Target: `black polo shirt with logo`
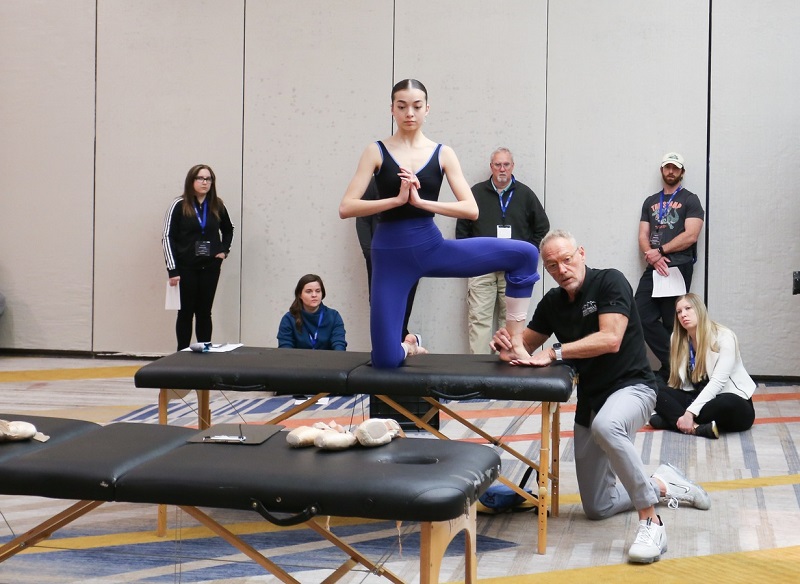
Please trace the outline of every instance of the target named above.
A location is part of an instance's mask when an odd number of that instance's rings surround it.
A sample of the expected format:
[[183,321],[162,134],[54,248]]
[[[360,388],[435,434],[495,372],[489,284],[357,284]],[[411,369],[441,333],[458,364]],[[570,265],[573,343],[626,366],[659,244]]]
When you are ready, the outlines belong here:
[[584,281],[573,302],[569,301],[567,293],[560,287],[549,290],[537,307],[528,327],[538,333],[549,336],[554,334],[560,343],[573,342],[599,331],[599,314],[621,313],[629,319],[619,351],[589,358],[569,360],[579,373],[578,394],[575,422],[589,428],[592,412],[598,412],[609,395],[620,388],[636,384],[645,384],[656,390],[656,381],[648,360],[639,316],[634,301],[632,288],[621,272],[615,269],[592,269],[587,267]]

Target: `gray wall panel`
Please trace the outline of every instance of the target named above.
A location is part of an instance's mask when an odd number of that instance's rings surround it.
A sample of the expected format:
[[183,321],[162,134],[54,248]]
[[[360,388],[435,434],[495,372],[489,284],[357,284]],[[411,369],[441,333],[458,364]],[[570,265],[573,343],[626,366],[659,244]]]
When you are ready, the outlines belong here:
[[0,225],[0,289],[7,298],[7,310],[0,320],[0,347],[91,351],[93,208],[94,27],[95,23],[94,0],[55,3],[42,1],[10,0],[0,3],[0,171],[2,175]]
[[[588,250],[590,266],[621,268],[635,288],[643,266],[635,241],[643,197],[660,189],[658,166],[664,152],[677,149],[687,160],[686,186],[700,195],[709,213],[692,290],[703,294],[705,273],[712,316],[738,332],[747,366],[755,374],[800,375],[794,354],[800,338],[798,298],[790,295],[791,272],[800,268],[793,156],[797,143],[798,45],[792,30],[800,9],[790,0],[713,3],[711,139],[707,145],[709,3],[684,0],[668,3],[517,0],[490,5],[481,1],[358,0],[342,3],[278,0],[91,1],[53,2],[10,0],[0,3],[0,170],[3,176],[0,241],[9,252],[0,256],[0,288],[10,304],[0,323],[0,347],[151,353],[174,349],[174,314],[163,311],[165,275],[160,239],[166,207],[180,193],[186,170],[200,161],[211,164],[237,228],[233,254],[224,267],[214,311],[215,340],[274,346],[278,321],[289,305],[297,277],[315,271],[325,278],[330,304],[344,313],[351,350],[369,349],[366,275],[352,220],[339,221],[336,208],[366,144],[392,134],[389,93],[393,81],[414,76],[429,86],[431,109],[425,135],[455,148],[470,184],[488,177],[487,156],[501,144],[516,154],[516,176],[539,193],[554,226],[571,229]],[[466,352],[465,281],[425,280],[421,285],[411,324],[436,352]],[[455,220],[438,218],[444,236],[452,238]],[[706,194],[706,149],[711,151],[709,190]],[[534,298],[554,283],[546,275]]]
[[[472,184],[489,178],[489,154],[498,146],[508,146],[515,154],[515,176],[535,190],[544,203],[544,144],[547,2],[507,1],[490,9],[486,2],[451,0],[433,3],[415,0],[398,4],[395,79],[414,77],[423,82],[429,91],[430,110],[424,131],[427,137],[452,147],[458,155],[467,181]],[[410,329],[421,332],[431,350],[443,353],[464,353],[469,351],[467,335],[466,279],[424,279],[420,284],[410,323]],[[437,224],[446,238],[454,238],[455,219],[437,217]],[[455,200],[445,182],[440,200]],[[534,297],[540,298],[542,287],[537,284]]]
[[[175,311],[164,311],[166,272],[161,244],[165,213],[171,201],[182,192],[186,172],[197,163],[209,164],[216,173],[218,195],[224,200],[235,226],[240,229],[241,179],[243,35],[243,3],[220,0],[141,1],[134,3],[119,0],[100,3],[98,19],[97,125],[97,194],[95,304],[95,351],[168,352],[175,349]],[[241,230],[237,229],[231,256],[224,263],[213,311],[215,341],[239,340],[239,242]]]
[[[687,170],[684,185],[705,201],[705,175],[707,83],[708,3],[704,2],[643,3],[631,0],[610,4],[584,1],[550,4],[548,65],[547,132],[547,210],[553,226],[569,229],[587,249],[587,263],[593,267],[614,267],[623,271],[635,290],[645,265],[637,246],[640,212],[645,197],[661,189],[660,162],[664,153],[677,150],[685,157]],[[704,246],[701,241],[692,290],[703,293]],[[547,276],[548,288],[554,282]]]
[[800,342],[800,296],[791,296],[791,271],[800,270],[800,208],[796,185],[800,182],[800,168],[796,162],[800,124],[797,97],[800,92],[800,74],[796,65],[800,56],[800,42],[796,34],[800,13],[800,4],[789,0],[774,0],[756,3],[739,0],[714,4],[712,119],[710,181],[712,212],[709,223],[709,308],[712,318],[732,328],[738,337],[745,366],[751,374],[800,376],[798,349]]
[[392,56],[392,2],[350,1],[348,11],[330,11],[330,5],[310,0],[295,2],[264,1],[247,3],[247,61],[244,166],[242,305],[242,341],[252,345],[277,346],[276,335],[280,319],[290,306],[297,280],[306,273],[317,273],[324,281],[327,293],[325,303],[343,313],[350,350],[368,350],[368,303],[365,266],[355,233],[355,219],[339,220],[338,206],[362,151],[369,142],[388,133],[391,123],[389,114]]

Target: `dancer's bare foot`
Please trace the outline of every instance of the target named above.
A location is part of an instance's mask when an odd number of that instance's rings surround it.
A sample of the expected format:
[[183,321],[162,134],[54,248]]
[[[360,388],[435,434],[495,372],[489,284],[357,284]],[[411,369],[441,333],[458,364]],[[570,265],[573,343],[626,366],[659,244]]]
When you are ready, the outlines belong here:
[[506,328],[501,328],[496,332],[490,345],[493,350],[497,352],[499,359],[504,362],[510,362],[518,358],[517,353],[514,349],[511,336],[509,334]]
[[[501,328],[496,332],[490,345],[498,354],[500,360],[506,362],[522,359],[528,359],[530,356],[525,347],[521,330],[514,330],[516,334],[512,335],[507,328]],[[516,329],[522,329],[517,324]]]
[[428,354],[428,350],[420,345],[421,336],[409,333],[402,344],[407,348],[407,357],[414,356],[424,354]]
[[498,352],[499,359],[505,362],[509,362],[518,358],[516,354],[513,350],[507,349],[503,349]]
[[508,351],[508,356],[513,357],[509,360],[521,360],[529,359],[531,355],[526,349],[522,339],[522,334],[517,337],[512,337],[512,349]]

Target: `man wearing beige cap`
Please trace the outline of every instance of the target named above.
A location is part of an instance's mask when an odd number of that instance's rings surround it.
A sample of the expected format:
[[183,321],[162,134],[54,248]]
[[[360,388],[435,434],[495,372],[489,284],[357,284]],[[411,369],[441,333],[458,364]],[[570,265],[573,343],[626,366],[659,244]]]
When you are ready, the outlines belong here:
[[634,295],[646,342],[662,366],[658,373],[666,380],[669,375],[669,359],[670,339],[674,318],[676,298],[689,291],[695,262],[697,258],[697,241],[704,222],[704,210],[697,195],[682,187],[685,168],[683,156],[675,152],[669,152],[662,158],[661,166],[662,190],[646,198],[642,207],[638,237],[639,247],[647,265]]

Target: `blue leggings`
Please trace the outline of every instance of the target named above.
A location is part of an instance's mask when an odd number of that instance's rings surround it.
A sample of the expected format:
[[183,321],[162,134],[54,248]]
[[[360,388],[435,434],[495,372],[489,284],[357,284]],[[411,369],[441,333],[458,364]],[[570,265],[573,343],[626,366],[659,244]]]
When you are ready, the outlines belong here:
[[472,277],[495,271],[504,271],[507,284],[506,296],[520,298],[530,298],[535,283],[540,277],[537,271],[538,251],[532,244],[522,241],[487,237],[452,240],[445,240],[431,217],[379,223],[372,240],[372,255],[373,269],[371,299],[371,319],[372,365],[377,368],[395,368],[401,365],[406,356],[398,340],[401,336],[407,297],[412,286],[422,277]]

